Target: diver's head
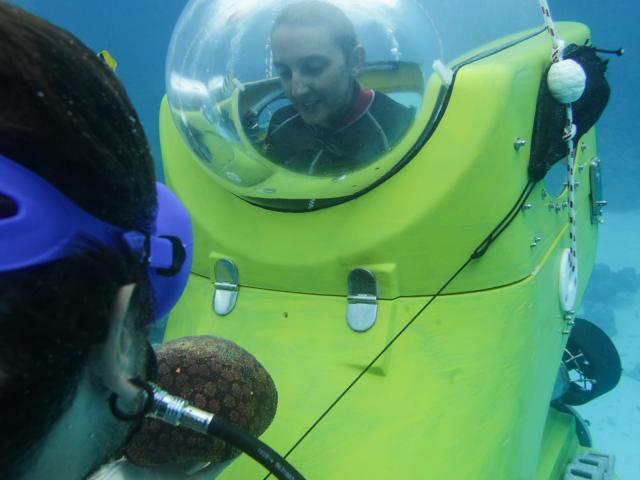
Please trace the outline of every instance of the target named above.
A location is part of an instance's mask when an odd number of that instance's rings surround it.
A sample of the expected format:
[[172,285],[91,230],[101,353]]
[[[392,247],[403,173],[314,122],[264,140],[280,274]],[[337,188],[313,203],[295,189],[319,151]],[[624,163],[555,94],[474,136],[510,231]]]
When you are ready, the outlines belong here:
[[[87,433],[77,451],[65,452],[65,461],[52,466],[61,478],[77,478],[120,449],[132,426],[115,420],[110,414],[107,400],[113,392],[119,394],[119,409],[126,411],[139,407],[141,395],[126,382],[129,377],[146,376],[147,364],[145,325],[153,314],[152,291],[137,258],[82,234],[74,239],[74,253],[45,263],[33,263],[26,267],[0,269],[0,395],[2,435],[0,439],[0,478],[40,478],[35,470],[46,465],[72,438]],[[55,188],[86,213],[121,229],[148,232],[153,223],[157,206],[152,157],[140,122],[120,82],[100,60],[74,36],[8,3],[0,2],[0,153],[15,172],[26,171]],[[8,225],[32,214],[27,205],[7,192],[0,192],[0,224]],[[66,227],[43,215],[35,226],[54,229]],[[4,250],[12,239],[0,234],[0,248]],[[16,242],[9,247],[18,250],[36,247]],[[0,177],[9,192],[17,187]],[[25,193],[39,194],[42,190],[36,187]]]
[[342,11],[334,5],[316,0],[309,0],[292,4],[284,8],[275,20],[271,35],[271,41],[274,65],[278,71],[285,94],[294,105],[303,121],[308,124],[331,128],[349,109],[354,95],[356,79],[363,65],[365,55],[364,48],[358,44],[354,26]]

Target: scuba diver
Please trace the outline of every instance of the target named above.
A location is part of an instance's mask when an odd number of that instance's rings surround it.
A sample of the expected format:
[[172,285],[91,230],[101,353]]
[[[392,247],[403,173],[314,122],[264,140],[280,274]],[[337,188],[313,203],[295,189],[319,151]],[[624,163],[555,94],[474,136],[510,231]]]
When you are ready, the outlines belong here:
[[152,156],[140,122],[120,82],[95,54],[69,33],[4,1],[0,5],[0,96],[3,107],[0,119],[0,402],[1,408],[0,477],[15,479],[82,478],[119,453],[137,423],[115,419],[109,400],[120,413],[130,414],[142,409],[143,390],[129,382],[130,378],[148,379],[150,359],[145,327],[160,310],[135,248],[126,248],[116,232],[152,233],[158,208]]
[[[0,478],[22,479],[139,478],[169,479],[183,478],[194,449],[150,464],[144,460],[163,452],[162,441],[145,442],[149,448],[126,449],[135,432],[154,427],[143,420],[149,418],[196,431],[202,438],[191,439],[174,428],[179,442],[200,445],[198,478],[208,478],[241,452],[231,447],[245,451],[271,470],[277,478],[302,479],[301,475],[275,452],[252,436],[261,434],[275,415],[275,386],[257,360],[239,346],[216,337],[182,339],[157,356],[147,340],[147,327],[167,315],[183,293],[191,265],[193,245],[190,217],[183,205],[165,186],[155,181],[152,155],[138,116],[112,67],[68,32],[3,1],[0,5],[0,191],[0,426],[4,434],[0,442]],[[173,378],[161,370],[169,362],[195,362],[211,371],[202,379],[189,370],[177,383],[205,400],[179,398],[162,389]],[[242,410],[242,415],[222,406],[213,414],[197,408],[213,405],[216,389],[228,381],[231,372],[234,389],[224,397],[226,405]],[[136,465],[162,467],[146,470]]]
[[358,42],[353,24],[338,7],[321,1],[312,0],[291,4],[284,8],[275,20],[271,33],[273,64],[279,73],[281,85],[291,104],[276,111],[270,121],[266,143],[266,154],[271,160],[297,172],[311,174],[329,174],[368,163],[376,159],[398,142],[413,120],[414,112],[379,91],[361,89],[357,79],[364,65],[365,49]]

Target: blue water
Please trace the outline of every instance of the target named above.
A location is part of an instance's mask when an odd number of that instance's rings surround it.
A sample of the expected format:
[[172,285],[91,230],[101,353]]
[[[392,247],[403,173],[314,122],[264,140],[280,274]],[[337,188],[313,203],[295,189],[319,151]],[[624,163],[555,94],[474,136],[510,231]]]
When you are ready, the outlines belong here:
[[[637,446],[640,442],[640,249],[633,241],[640,233],[640,144],[636,139],[640,126],[640,97],[636,94],[640,81],[640,29],[636,28],[640,4],[629,1],[607,2],[592,0],[549,0],[555,20],[578,20],[592,27],[594,45],[604,48],[626,47],[626,54],[623,58],[611,57],[608,77],[612,87],[612,98],[599,124],[599,153],[603,162],[606,197],[609,201],[605,224],[602,228],[598,261],[581,313],[608,331],[620,350],[625,371],[619,388],[583,409],[583,413],[591,422],[595,445],[602,450],[619,455],[617,471],[626,479],[640,478],[640,462],[637,455]],[[157,122],[158,105],[164,93],[164,60],[172,29],[184,5],[185,0],[114,0],[107,2],[80,0],[17,0],[13,2],[71,31],[95,51],[106,49],[120,62],[117,71],[141,117],[156,159],[160,158]]]

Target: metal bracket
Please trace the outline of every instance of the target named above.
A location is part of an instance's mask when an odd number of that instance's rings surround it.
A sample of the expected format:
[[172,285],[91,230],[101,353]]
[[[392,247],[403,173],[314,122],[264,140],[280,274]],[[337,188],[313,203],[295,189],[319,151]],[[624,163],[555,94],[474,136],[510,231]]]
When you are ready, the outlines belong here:
[[514,144],[514,149],[515,149],[517,153],[521,148],[527,144],[527,142],[525,139],[518,137],[514,140],[513,146]]
[[612,480],[616,478],[614,473],[615,459],[614,455],[600,453],[595,451],[592,451],[582,455],[577,456],[567,467],[564,480],[582,480],[586,479],[599,480]]
[[607,201],[602,198],[603,194],[600,161],[600,159],[596,157],[590,163],[589,178],[590,176],[590,188],[591,210],[591,220],[592,224],[596,224],[603,223],[603,208],[607,205]]
[[538,235],[536,235],[532,240],[530,244],[530,248],[534,248],[538,246],[538,244],[542,241],[542,237]]
[[220,259],[216,261],[214,268],[214,286],[213,309],[216,314],[223,316],[231,312],[235,306],[238,293],[238,270],[234,262],[228,259]]
[[377,286],[374,274],[370,271],[362,268],[357,268],[350,272],[348,278],[348,302],[346,316],[350,328],[357,332],[363,332],[368,330],[375,324],[377,313]]

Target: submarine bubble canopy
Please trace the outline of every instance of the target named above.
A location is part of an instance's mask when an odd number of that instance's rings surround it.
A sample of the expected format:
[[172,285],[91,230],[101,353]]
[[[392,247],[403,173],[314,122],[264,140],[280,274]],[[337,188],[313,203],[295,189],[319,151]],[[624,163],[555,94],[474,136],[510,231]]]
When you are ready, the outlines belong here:
[[[380,183],[407,160],[407,154],[422,136],[447,87],[447,70],[484,45],[497,39],[543,26],[537,0],[495,0],[488,2],[453,0],[333,0],[326,2],[338,8],[353,26],[357,42],[363,49],[363,63],[356,76],[360,91],[373,92],[377,103],[384,96],[391,100],[373,116],[382,127],[384,147],[363,153],[358,145],[350,145],[349,141],[365,143],[349,130],[352,124],[342,127],[313,124],[313,114],[320,118],[319,96],[330,105],[341,90],[327,87],[329,80],[336,81],[336,75],[317,87],[319,92],[300,107],[286,76],[294,78],[300,57],[285,61],[284,71],[279,62],[282,48],[272,44],[274,23],[283,10],[304,2],[297,0],[191,0],[186,5],[174,28],[167,56],[166,71],[167,98],[174,125],[193,155],[185,161],[196,159],[217,184],[255,204],[283,210],[307,210],[338,203]],[[312,132],[310,137],[300,141],[311,145],[308,159],[288,144],[298,131],[277,138],[275,127],[297,114],[300,129]],[[389,125],[402,124],[393,132],[385,131],[384,118],[398,112],[403,120],[386,120]],[[307,37],[298,41],[288,38],[285,47],[313,44]],[[301,29],[314,22],[301,15]],[[343,136],[336,139],[333,134],[342,128]],[[361,100],[355,96],[350,105]],[[320,130],[319,140],[313,135]]]

